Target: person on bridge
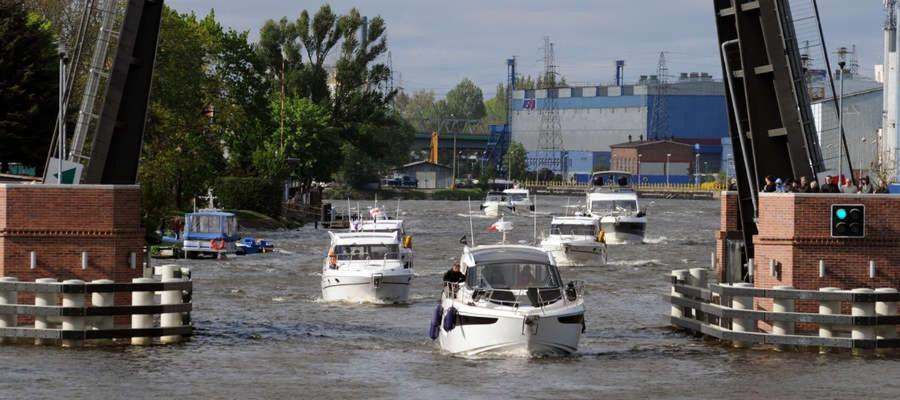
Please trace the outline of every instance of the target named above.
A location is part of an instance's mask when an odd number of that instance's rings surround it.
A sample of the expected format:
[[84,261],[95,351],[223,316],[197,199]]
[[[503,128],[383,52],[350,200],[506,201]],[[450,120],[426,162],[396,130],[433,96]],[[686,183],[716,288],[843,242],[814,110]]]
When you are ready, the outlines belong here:
[[871,184],[868,176],[862,178],[859,187],[858,193],[862,193],[867,194],[875,193],[875,187]]
[[769,175],[765,177],[765,184],[762,190],[762,192],[766,192],[770,193],[772,192],[776,192],[776,185],[774,181],[774,178],[770,175]]
[[821,187],[821,192],[824,193],[838,193],[838,189],[836,185],[833,183],[833,179],[830,175],[826,175],[824,182],[824,183]]

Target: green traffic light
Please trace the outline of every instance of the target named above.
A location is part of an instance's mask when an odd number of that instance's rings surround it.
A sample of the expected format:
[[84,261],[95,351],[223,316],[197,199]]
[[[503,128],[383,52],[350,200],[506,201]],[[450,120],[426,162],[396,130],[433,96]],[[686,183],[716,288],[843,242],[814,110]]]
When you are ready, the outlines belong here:
[[846,218],[848,214],[847,210],[843,208],[839,208],[836,212],[836,215],[838,219],[842,220],[846,219]]

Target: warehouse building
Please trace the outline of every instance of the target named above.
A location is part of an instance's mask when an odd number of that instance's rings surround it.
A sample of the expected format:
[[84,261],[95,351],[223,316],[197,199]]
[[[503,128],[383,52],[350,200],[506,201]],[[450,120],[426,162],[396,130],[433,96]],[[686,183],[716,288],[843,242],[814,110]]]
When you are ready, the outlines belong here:
[[683,73],[677,81],[662,86],[655,76],[643,76],[634,85],[612,86],[585,86],[560,88],[545,90],[520,90],[514,92],[512,119],[512,140],[522,143],[529,153],[529,168],[539,169],[538,156],[547,156],[538,152],[543,118],[546,122],[545,109],[557,109],[563,154],[558,155],[564,160],[568,176],[587,174],[597,167],[610,167],[611,145],[632,141],[673,139],[700,140],[715,154],[717,169],[721,164],[721,140],[729,135],[723,84],[705,73]]

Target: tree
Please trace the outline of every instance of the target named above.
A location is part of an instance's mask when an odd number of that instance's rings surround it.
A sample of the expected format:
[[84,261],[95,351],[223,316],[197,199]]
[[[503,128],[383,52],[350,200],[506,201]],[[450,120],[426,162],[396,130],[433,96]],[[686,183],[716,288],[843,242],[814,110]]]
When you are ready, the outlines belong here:
[[[330,118],[328,110],[308,99],[293,97],[285,100],[285,120],[284,147],[281,149],[281,135],[276,131],[267,139],[264,147],[257,150],[254,159],[257,170],[264,176],[274,179],[281,179],[290,173],[298,177],[307,185],[313,180],[328,180],[341,164],[340,143],[336,132],[329,126]],[[273,104],[272,110],[273,118],[279,118],[279,109]]]
[[47,21],[36,14],[27,14],[20,1],[0,0],[0,82],[0,102],[3,106],[0,112],[0,172],[7,172],[10,161],[36,167],[39,173],[43,168],[58,109],[57,103],[58,87],[58,62],[55,38]]
[[511,180],[518,181],[524,180],[527,175],[527,163],[526,161],[527,153],[523,145],[518,142],[513,142],[508,149],[503,161],[504,166],[509,172],[509,176]]
[[507,105],[506,88],[502,83],[497,85],[497,90],[495,96],[485,102],[485,108],[486,112],[485,121],[486,124],[505,124],[508,110]]
[[447,112],[456,118],[471,119],[482,119],[486,114],[482,90],[473,82],[467,78],[465,78],[447,93],[446,100]]

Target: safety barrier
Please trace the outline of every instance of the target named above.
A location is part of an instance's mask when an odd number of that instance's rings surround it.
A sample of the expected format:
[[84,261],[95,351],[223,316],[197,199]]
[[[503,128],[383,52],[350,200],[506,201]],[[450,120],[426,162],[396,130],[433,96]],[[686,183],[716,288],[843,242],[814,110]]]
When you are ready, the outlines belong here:
[[[189,269],[167,265],[156,268],[162,273],[160,279],[148,278],[135,278],[131,283],[119,283],[104,279],[87,282],[79,280],[68,280],[60,282],[52,278],[42,278],[32,282],[21,282],[11,277],[0,278],[0,340],[7,342],[31,339],[36,344],[51,344],[57,342],[66,347],[80,346],[86,343],[100,344],[113,339],[129,339],[132,345],[151,345],[156,338],[162,344],[179,342],[184,337],[192,335],[193,329],[190,323],[192,284]],[[115,305],[116,294],[129,293],[131,300],[131,305]],[[116,316],[131,316],[130,324],[116,325]],[[33,304],[19,304],[19,297],[26,298],[34,297]]]
[[[787,346],[809,346],[822,348],[869,349],[899,348],[898,327],[900,320],[897,309],[900,293],[894,288],[841,290],[837,288],[824,288],[817,290],[797,290],[790,287],[754,288],[748,283],[724,284],[706,284],[707,269],[674,270],[671,277],[671,294],[666,297],[671,304],[670,322],[673,326],[733,343],[737,348],[753,344],[768,344],[783,348]],[[818,304],[818,313],[795,312],[796,301]],[[754,299],[769,299],[772,304],[772,311],[754,309]],[[769,332],[758,330],[759,321],[765,321],[771,328]],[[819,328],[797,332],[799,324]],[[852,313],[842,314],[843,306],[848,305]]]

